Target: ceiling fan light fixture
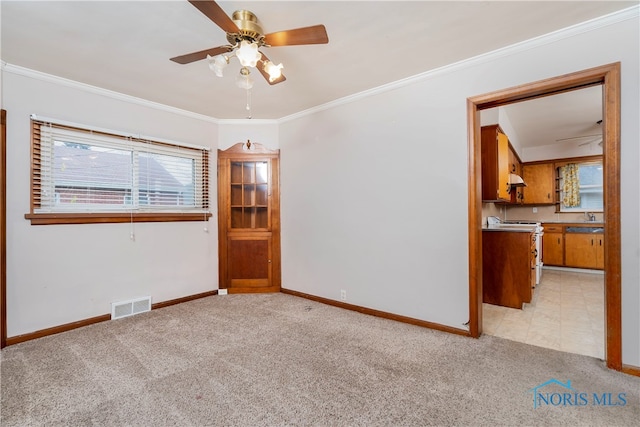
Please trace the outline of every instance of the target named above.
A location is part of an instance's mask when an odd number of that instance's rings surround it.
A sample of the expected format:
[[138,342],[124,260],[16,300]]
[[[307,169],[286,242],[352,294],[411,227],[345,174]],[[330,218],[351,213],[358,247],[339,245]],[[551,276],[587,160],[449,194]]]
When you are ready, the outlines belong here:
[[258,50],[258,44],[254,42],[250,42],[244,39],[240,44],[240,46],[236,52],[236,56],[243,67],[256,67],[257,62],[261,59],[261,54]]
[[267,60],[264,64],[264,68],[263,68],[266,73],[269,74],[269,81],[272,82],[276,80],[282,76],[282,70],[283,66],[282,63],[276,65],[272,62]]
[[225,67],[229,64],[229,58],[224,55],[220,55],[213,57],[207,54],[207,58],[209,62],[209,66],[212,71],[219,77],[223,77],[223,71]]
[[240,69],[240,73],[236,78],[236,84],[239,88],[248,90],[252,88],[254,83],[253,79],[250,75],[250,70],[245,66]]

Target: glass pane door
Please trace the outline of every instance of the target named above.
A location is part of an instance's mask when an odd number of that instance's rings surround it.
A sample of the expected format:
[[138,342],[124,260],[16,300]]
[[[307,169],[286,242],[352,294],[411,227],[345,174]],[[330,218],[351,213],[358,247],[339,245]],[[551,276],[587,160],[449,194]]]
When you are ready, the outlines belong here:
[[268,229],[268,200],[269,176],[268,161],[260,160],[262,161],[231,161],[231,201],[231,228],[240,229]]

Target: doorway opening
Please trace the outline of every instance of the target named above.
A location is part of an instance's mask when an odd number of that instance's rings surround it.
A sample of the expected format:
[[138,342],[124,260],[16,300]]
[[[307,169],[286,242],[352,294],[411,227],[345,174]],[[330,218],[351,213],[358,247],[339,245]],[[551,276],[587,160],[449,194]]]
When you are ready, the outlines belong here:
[[479,337],[482,333],[483,298],[482,281],[482,225],[480,111],[488,109],[598,85],[602,85],[603,131],[604,228],[605,240],[604,273],[605,325],[605,359],[608,367],[615,370],[622,370],[621,321],[621,260],[620,199],[620,62],[522,85],[470,98],[467,101],[468,141],[469,162],[468,166],[469,192],[468,209],[469,250],[470,336]]
[[[595,232],[602,224],[602,85],[598,85],[481,111],[481,130],[489,136],[489,129],[497,125],[508,138],[508,171],[524,178],[527,187],[512,187],[506,201],[483,200],[482,209],[483,226],[487,221],[519,225],[540,226],[544,231],[535,235],[535,283],[531,300],[516,308],[486,301],[489,276],[496,276],[483,271],[483,334],[547,348],[604,359],[604,285],[602,249],[603,234],[574,234],[579,231]],[[576,163],[581,170],[579,185],[584,186],[574,208],[562,205],[562,174],[565,164]],[[486,244],[483,240],[483,268],[499,262],[491,255],[488,260]],[[487,165],[483,157],[483,180],[487,175]],[[483,191],[491,188],[491,183],[483,182]],[[484,232],[483,239],[493,237]]]

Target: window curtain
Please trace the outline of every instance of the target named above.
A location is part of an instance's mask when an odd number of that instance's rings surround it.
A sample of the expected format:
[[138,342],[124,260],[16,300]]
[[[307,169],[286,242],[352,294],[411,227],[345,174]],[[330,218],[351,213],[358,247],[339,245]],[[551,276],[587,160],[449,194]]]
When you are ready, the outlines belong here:
[[563,190],[563,198],[562,202],[565,207],[576,207],[580,206],[579,180],[578,171],[579,173],[579,168],[577,164],[570,163],[562,168]]

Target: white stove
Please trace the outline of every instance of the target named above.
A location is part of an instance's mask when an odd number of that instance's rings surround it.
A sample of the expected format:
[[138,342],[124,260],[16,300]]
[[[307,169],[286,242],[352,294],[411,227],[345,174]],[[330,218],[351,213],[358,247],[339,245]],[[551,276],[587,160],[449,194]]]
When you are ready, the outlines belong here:
[[539,285],[542,273],[543,261],[542,254],[543,228],[540,222],[531,221],[523,220],[510,220],[501,222],[502,226],[511,226],[509,225],[518,226],[527,225],[534,226],[535,255],[536,261],[536,285]]

